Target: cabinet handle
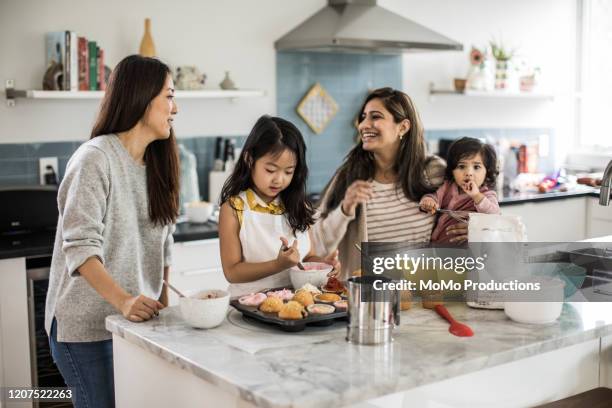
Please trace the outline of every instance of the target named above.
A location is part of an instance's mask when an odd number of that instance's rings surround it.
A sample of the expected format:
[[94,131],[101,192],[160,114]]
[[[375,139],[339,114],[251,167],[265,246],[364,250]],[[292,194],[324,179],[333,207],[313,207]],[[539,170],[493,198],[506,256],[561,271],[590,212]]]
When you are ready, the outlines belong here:
[[213,267],[213,268],[200,269],[196,270],[191,270],[182,272],[183,277],[184,276],[189,276],[200,275],[204,274],[220,272],[222,273],[222,269],[221,269],[217,267]]

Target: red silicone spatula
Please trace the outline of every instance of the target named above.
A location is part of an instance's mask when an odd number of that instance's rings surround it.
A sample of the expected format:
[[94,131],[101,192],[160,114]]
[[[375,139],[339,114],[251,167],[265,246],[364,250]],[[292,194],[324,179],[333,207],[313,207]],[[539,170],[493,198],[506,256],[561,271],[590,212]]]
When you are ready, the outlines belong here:
[[448,311],[445,306],[441,305],[436,305],[435,310],[438,314],[450,323],[449,332],[455,336],[464,337],[470,337],[474,334],[472,329],[468,326],[455,320]]

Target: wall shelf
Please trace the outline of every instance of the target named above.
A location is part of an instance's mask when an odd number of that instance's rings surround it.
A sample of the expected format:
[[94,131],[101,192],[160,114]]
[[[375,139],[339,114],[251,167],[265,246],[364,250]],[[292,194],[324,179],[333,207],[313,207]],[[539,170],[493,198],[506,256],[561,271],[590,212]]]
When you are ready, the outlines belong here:
[[429,92],[430,101],[438,97],[452,97],[485,98],[514,99],[539,100],[546,100],[550,101],[554,100],[554,95],[546,93],[536,92],[519,92],[497,91],[481,91],[471,90],[459,91],[448,89],[436,89],[433,84],[430,83]]
[[[62,100],[81,99],[100,99],[104,96],[104,91],[55,91],[33,90],[19,90],[14,88],[14,84],[12,80],[6,80],[5,92],[6,100],[8,106],[14,106],[16,98],[51,100],[64,99]],[[266,95],[264,90],[248,89],[227,90],[217,89],[204,89],[206,90],[183,91],[178,89],[175,93],[176,99],[229,99],[234,100],[240,98],[262,97]]]

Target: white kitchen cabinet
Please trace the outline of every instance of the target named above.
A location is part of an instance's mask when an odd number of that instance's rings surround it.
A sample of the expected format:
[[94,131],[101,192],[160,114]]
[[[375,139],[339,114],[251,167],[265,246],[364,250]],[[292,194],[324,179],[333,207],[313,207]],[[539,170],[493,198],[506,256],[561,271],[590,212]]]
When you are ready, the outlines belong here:
[[[31,374],[29,321],[28,317],[27,286],[25,258],[11,258],[0,260],[0,364],[0,386],[25,387],[31,387],[32,383]],[[31,406],[31,403],[22,403],[20,407]],[[8,406],[4,400],[3,404]]]
[[599,205],[599,199],[594,197],[587,197],[587,238],[592,238],[596,237],[612,235],[612,206],[603,206]]
[[600,386],[612,388],[612,335],[601,338],[601,346],[600,369]]
[[[219,239],[208,239],[204,240],[175,243],[172,252],[173,263],[170,270],[170,275],[169,279],[172,285],[184,292],[191,292],[203,289],[227,289],[229,284],[225,278],[222,270],[219,246]],[[171,290],[169,293],[169,301],[170,305],[174,305],[178,303],[178,298]]]
[[[528,240],[532,242],[571,242],[585,239],[587,236],[586,225],[587,203],[585,197],[578,197],[555,200],[539,201],[510,205],[501,206],[501,211],[503,215],[517,215],[521,217],[526,227],[527,235]],[[601,233],[598,236],[606,235],[610,235]]]

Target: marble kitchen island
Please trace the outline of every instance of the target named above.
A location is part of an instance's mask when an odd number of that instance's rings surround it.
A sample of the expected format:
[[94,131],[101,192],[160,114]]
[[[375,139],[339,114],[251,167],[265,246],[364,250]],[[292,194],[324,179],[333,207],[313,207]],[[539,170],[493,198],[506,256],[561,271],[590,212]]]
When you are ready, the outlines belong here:
[[495,406],[522,407],[559,399],[600,386],[612,387],[612,303],[565,303],[561,318],[555,324],[536,326],[513,323],[501,311],[471,309],[462,304],[449,305],[449,310],[459,320],[469,324],[476,334],[471,338],[458,338],[448,333],[448,325],[432,311],[417,307],[402,313],[401,324],[395,331],[393,343],[387,346],[360,346],[345,342],[345,324],[337,323],[328,329],[305,333],[283,334],[245,322],[233,309],[221,326],[211,330],[192,329],[181,319],[178,307],[172,307],[162,311],[159,317],[145,323],[132,323],[117,315],[107,318],[107,329],[113,333],[117,406],[184,407],[356,407],[416,407]]

